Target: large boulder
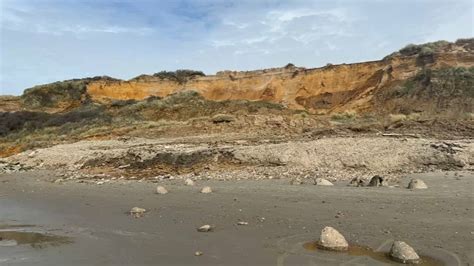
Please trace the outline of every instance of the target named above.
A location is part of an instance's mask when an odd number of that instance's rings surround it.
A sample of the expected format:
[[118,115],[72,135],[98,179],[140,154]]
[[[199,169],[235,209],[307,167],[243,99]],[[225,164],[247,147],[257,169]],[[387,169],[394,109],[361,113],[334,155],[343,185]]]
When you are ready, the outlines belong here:
[[333,186],[333,183],[332,183],[326,179],[322,178],[316,178],[314,181],[315,185],[322,186]]
[[217,124],[218,123],[228,123],[232,122],[236,120],[235,116],[227,114],[218,114],[214,116],[213,116],[211,120],[212,122]]
[[335,229],[331,227],[327,226],[321,232],[320,240],[319,241],[319,245],[324,249],[334,251],[347,251],[349,246],[348,243],[342,234],[341,234]]
[[420,262],[420,258],[413,248],[404,242],[402,241],[395,241],[392,245],[390,252],[390,257],[395,261],[406,264],[416,264]]
[[378,175],[374,175],[369,182],[368,186],[372,187],[387,186],[385,178]]
[[412,179],[409,183],[407,188],[410,189],[427,189],[428,187],[424,181],[420,179]]

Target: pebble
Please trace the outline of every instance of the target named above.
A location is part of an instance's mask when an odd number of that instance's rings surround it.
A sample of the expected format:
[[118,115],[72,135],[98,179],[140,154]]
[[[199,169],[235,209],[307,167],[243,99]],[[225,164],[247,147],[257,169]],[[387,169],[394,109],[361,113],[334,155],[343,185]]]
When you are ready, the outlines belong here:
[[244,221],[241,221],[237,222],[237,225],[248,225],[249,223]]
[[410,189],[427,189],[428,187],[424,181],[420,179],[412,179],[409,183],[407,188]]
[[416,264],[420,262],[420,258],[413,248],[404,242],[402,241],[395,241],[392,245],[390,252],[390,256],[392,260],[406,264]]
[[194,184],[195,184],[193,180],[189,178],[188,177],[185,181],[185,185],[188,186],[194,186]]
[[212,191],[211,187],[207,186],[205,187],[204,187],[201,189],[201,193],[208,194],[208,193],[212,193]]
[[168,191],[165,187],[161,186],[157,186],[156,191],[157,194],[159,194],[163,195],[168,193]]
[[213,227],[211,225],[205,224],[207,225],[204,225],[198,228],[197,229],[198,232],[209,232],[213,230]]
[[315,185],[322,186],[333,186],[333,183],[332,183],[326,179],[322,178],[316,178],[314,182],[315,182]]
[[193,254],[196,256],[202,256],[203,254],[203,252],[199,251],[197,251]]
[[342,234],[341,234],[335,229],[331,227],[327,226],[321,232],[319,243],[320,244],[322,248],[333,251],[344,251],[348,250],[348,243]]

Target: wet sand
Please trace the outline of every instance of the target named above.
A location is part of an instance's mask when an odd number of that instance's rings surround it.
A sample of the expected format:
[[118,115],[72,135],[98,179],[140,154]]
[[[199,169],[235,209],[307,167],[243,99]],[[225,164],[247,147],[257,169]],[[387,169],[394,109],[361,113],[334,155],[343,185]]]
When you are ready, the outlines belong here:
[[[14,230],[64,236],[71,240],[60,244],[35,247],[31,245],[0,246],[0,265],[233,265],[386,265],[367,256],[354,256],[307,250],[302,245],[318,239],[320,230],[327,225],[335,227],[353,244],[369,247],[375,251],[386,251],[393,240],[401,240],[410,244],[421,254],[442,260],[448,265],[465,265],[474,264],[474,174],[465,172],[460,177],[451,172],[416,175],[424,179],[430,189],[413,191],[402,188],[361,188],[347,187],[345,182],[338,183],[333,187],[307,185],[291,186],[287,180],[233,181],[199,181],[194,187],[184,186],[182,179],[159,182],[171,191],[163,196],[154,193],[157,184],[133,181],[127,184],[113,183],[101,185],[94,185],[71,182],[58,184],[51,183],[56,177],[54,172],[37,171],[33,172],[0,175],[0,230]],[[134,218],[126,214],[135,205],[149,210],[144,217]],[[205,224],[215,225],[215,231],[206,233],[197,232],[196,228]],[[214,193],[202,194],[198,191],[205,185],[212,186]],[[194,256],[195,251],[203,251],[203,256]],[[247,221],[249,225],[236,225],[240,221]],[[406,185],[409,179],[403,179],[400,185]]]

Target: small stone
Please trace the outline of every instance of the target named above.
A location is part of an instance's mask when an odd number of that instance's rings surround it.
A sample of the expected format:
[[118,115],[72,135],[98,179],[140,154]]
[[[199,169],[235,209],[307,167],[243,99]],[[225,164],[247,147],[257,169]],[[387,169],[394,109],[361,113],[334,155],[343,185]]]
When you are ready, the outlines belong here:
[[344,251],[348,250],[348,243],[342,234],[340,234],[336,229],[326,226],[321,232],[319,243],[322,248],[325,249],[333,251]]
[[168,193],[168,191],[165,187],[161,186],[157,186],[156,191],[157,194],[159,194],[163,195]]
[[97,185],[101,185],[105,183],[104,181],[100,181],[96,182]]
[[57,179],[52,182],[56,183],[60,183],[63,182],[63,179],[59,178],[61,179]]
[[198,232],[209,232],[213,230],[213,227],[211,225],[205,224],[207,225],[204,225],[198,228],[197,229]]
[[402,241],[395,241],[392,246],[390,252],[390,256],[392,260],[406,264],[416,264],[420,262],[420,258],[413,248],[404,242]]
[[332,183],[326,179],[322,178],[316,178],[314,181],[315,185],[322,186],[333,186],[333,183]]
[[199,251],[197,251],[193,254],[196,256],[202,256],[203,254],[203,252]]
[[428,187],[424,181],[420,179],[412,179],[409,183],[407,188],[410,189],[427,189]]
[[188,177],[185,181],[185,185],[188,186],[194,186],[194,184],[195,184],[193,180],[189,178]]
[[249,223],[244,221],[241,221],[237,222],[237,225],[248,225]]
[[201,189],[201,193],[208,194],[208,193],[212,193],[212,191],[211,187],[207,186],[205,187],[204,187]]

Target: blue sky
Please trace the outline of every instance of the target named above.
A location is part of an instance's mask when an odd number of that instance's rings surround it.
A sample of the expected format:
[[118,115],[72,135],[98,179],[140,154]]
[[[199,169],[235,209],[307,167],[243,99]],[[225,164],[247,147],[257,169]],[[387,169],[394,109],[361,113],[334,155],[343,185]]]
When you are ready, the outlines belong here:
[[290,62],[298,66],[313,67],[323,66],[327,63],[347,63],[379,59],[409,43],[420,43],[442,39],[452,41],[460,38],[473,36],[473,2],[469,0],[298,0],[291,1],[253,0],[155,0],[0,0],[0,94],[21,94],[24,89],[35,85],[73,78],[102,75],[126,79],[145,73],[154,73],[162,70],[189,69],[203,70],[208,75],[220,70],[247,70],[282,66]]

